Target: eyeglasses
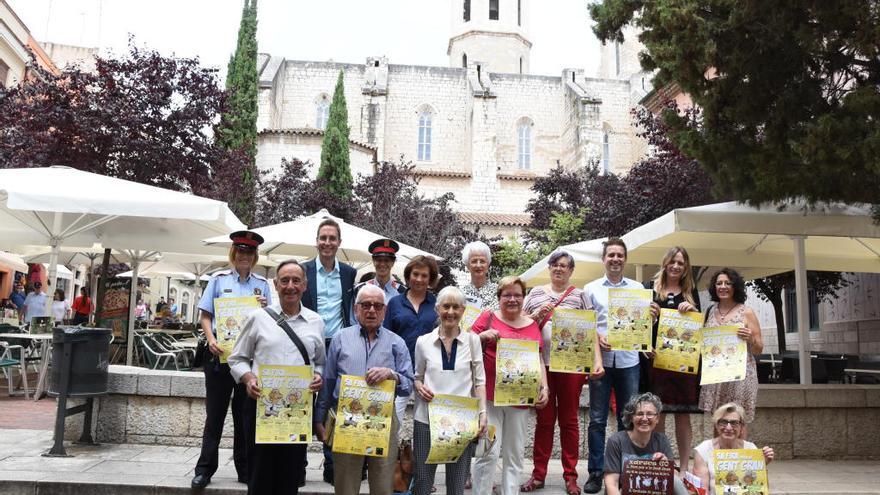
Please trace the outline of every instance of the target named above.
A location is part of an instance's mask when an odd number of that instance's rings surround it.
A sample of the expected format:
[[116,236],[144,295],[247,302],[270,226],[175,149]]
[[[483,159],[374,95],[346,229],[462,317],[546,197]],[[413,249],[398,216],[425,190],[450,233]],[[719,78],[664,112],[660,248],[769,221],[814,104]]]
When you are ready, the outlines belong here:
[[743,425],[742,421],[738,420],[731,420],[721,419],[717,421],[717,426],[722,429],[726,427],[737,428]]
[[658,414],[654,412],[638,412],[634,414],[634,417],[638,418],[653,419],[658,416]]
[[364,311],[372,309],[378,311],[385,307],[385,303],[373,302],[359,302],[358,304]]

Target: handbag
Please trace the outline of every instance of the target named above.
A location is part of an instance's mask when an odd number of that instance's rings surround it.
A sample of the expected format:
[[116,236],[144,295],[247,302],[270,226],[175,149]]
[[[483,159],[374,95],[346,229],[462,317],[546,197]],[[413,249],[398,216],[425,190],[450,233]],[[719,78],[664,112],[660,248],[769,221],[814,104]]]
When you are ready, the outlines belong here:
[[204,363],[206,354],[208,350],[207,340],[205,339],[204,335],[200,335],[198,339],[193,358],[192,363],[192,368],[196,368],[201,367]]
[[407,440],[402,440],[398,450],[398,458],[395,465],[395,470],[393,476],[393,491],[396,493],[405,493],[411,491],[414,464],[413,457],[413,451],[411,443]]

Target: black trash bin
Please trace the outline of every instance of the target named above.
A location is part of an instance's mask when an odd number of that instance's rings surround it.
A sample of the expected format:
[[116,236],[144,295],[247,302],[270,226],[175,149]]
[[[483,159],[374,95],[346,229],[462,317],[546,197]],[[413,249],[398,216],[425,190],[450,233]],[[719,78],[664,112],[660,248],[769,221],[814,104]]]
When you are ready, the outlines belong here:
[[[67,326],[55,328],[53,333],[52,360],[53,366],[48,394],[55,397],[63,393],[70,397],[85,397],[106,394],[108,389],[109,344],[111,339],[111,329]],[[65,343],[71,343],[70,365],[69,371],[64,368],[64,351]],[[68,373],[69,379],[66,393],[62,388],[62,377],[64,373]]]
[[[45,456],[67,456],[63,443],[66,417],[80,413],[84,414],[83,430],[79,442],[93,444],[91,433],[93,397],[108,393],[109,344],[111,339],[111,329],[67,326],[55,328],[53,332],[52,369],[49,394],[58,397],[58,401],[54,434],[54,445]],[[86,403],[67,409],[67,397],[86,397]]]

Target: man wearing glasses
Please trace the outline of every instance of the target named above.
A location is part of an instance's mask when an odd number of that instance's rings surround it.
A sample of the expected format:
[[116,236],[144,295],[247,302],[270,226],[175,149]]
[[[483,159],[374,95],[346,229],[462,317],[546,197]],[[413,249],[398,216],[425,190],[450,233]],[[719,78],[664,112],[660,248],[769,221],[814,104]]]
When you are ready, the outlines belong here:
[[[334,337],[329,348],[323,376],[324,380],[314,420],[314,430],[320,439],[326,438],[324,422],[329,409],[335,409],[339,392],[338,379],[340,375],[364,376],[368,384],[373,385],[389,379],[396,381],[395,395],[400,396],[409,396],[412,390],[413,378],[410,355],[403,339],[381,325],[385,316],[385,294],[378,286],[366,285],[358,293],[355,305],[356,324],[339,331]],[[383,495],[392,493],[394,467],[397,457],[397,434],[399,419],[395,417],[390,432],[389,451],[385,457],[367,457],[369,490],[371,495]],[[336,495],[356,495],[359,491],[365,457],[351,454],[333,453],[334,471],[333,483]]]

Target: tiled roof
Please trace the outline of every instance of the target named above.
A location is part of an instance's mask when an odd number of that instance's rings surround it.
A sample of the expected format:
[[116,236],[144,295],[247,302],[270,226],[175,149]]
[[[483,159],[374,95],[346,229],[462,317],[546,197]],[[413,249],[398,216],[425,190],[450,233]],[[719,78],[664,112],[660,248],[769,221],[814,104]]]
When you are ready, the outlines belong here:
[[498,226],[525,226],[531,224],[531,216],[527,214],[505,214],[495,213],[473,212],[459,212],[458,216],[461,222],[465,224],[472,224]]
[[472,173],[468,172],[436,169],[428,169],[416,167],[411,170],[410,174],[417,176],[442,177],[453,178],[470,178]]
[[[283,134],[314,136],[324,136],[324,130],[313,128],[286,128],[284,129],[266,129],[259,131],[258,135]],[[376,146],[365,142],[349,139],[350,143],[372,150],[377,150]]]
[[497,178],[503,180],[533,181],[537,178],[536,174],[532,172],[522,171],[517,171],[513,172],[500,172],[497,174]]

